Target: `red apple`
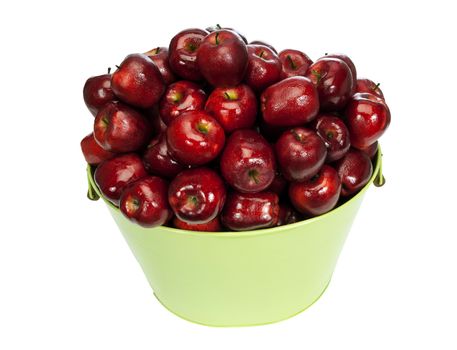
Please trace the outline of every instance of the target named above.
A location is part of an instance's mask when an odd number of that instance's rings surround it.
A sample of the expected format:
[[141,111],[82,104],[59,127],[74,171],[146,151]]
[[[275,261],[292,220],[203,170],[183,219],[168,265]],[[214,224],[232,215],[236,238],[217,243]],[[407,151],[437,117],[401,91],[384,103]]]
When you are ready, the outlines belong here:
[[311,121],[317,116],[319,109],[319,98],[318,93],[312,82],[308,78],[297,76],[288,78],[268,87],[261,95],[261,109],[263,118],[266,123],[273,126],[299,126]]
[[202,224],[207,223],[216,218],[222,210],[226,197],[226,191],[225,186],[221,178],[215,171],[202,167],[183,171],[177,175],[170,185],[168,194],[169,202],[175,214],[179,219],[192,224]]
[[[323,57],[332,58],[336,58],[341,60],[345,62],[349,68],[351,72],[354,83],[357,79],[357,73],[355,65],[353,62],[347,55],[339,53],[335,53],[337,54],[327,54]],[[355,89],[355,84],[354,87]]]
[[94,180],[105,198],[114,204],[118,206],[121,194],[125,187],[131,183],[147,176],[148,175],[139,156],[133,153],[127,153],[129,154],[120,155],[99,164],[94,173]]
[[168,61],[169,57],[168,48],[164,47],[157,47],[145,53],[156,65],[160,72],[166,85],[169,85],[175,81],[176,81],[176,77],[170,67]]
[[145,145],[151,135],[151,128],[147,119],[141,114],[129,106],[119,102],[109,102],[98,113],[94,123],[94,136],[97,143],[107,151],[116,152],[128,152],[135,151]]
[[367,184],[371,177],[373,170],[371,161],[367,154],[356,149],[350,149],[346,155],[336,163],[336,168],[342,183],[341,196],[350,196],[359,190]]
[[168,202],[168,186],[167,182],[160,178],[155,176],[149,176],[136,181],[127,186],[123,191],[120,200],[120,210],[129,220],[144,227],[153,227],[162,225],[168,221],[172,214]]
[[172,158],[168,151],[168,145],[166,141],[166,134],[162,132],[162,134],[154,138],[149,144],[143,155],[142,159],[146,169],[150,174],[161,176],[167,178],[174,178],[178,173],[182,171],[185,167]]
[[309,67],[313,62],[306,54],[300,51],[291,49],[287,49],[280,52],[279,57],[282,66],[281,75],[281,79],[285,79],[294,76],[305,76],[307,71]]
[[215,25],[217,26],[211,26],[206,28],[206,30],[210,33],[214,32],[215,31],[223,29],[232,31],[239,35],[247,46],[248,42],[245,36],[238,31],[232,28],[228,27],[222,27],[218,24]]
[[209,96],[204,109],[213,116],[221,125],[225,131],[229,133],[239,129],[250,128],[255,124],[257,113],[257,100],[255,95],[251,89],[246,85],[240,85],[230,88],[216,88]]
[[93,132],[82,139],[80,144],[82,152],[87,163],[91,165],[97,165],[103,161],[114,157],[115,153],[107,151],[100,146],[94,139]]
[[118,68],[113,74],[111,82],[112,89],[116,96],[124,102],[137,107],[144,108],[149,108],[158,102],[165,89],[165,84],[159,69],[149,57],[143,54],[132,54],[127,56]]
[[357,79],[356,88],[355,92],[358,93],[369,93],[378,97],[384,99],[384,96],[382,91],[379,86],[381,84],[375,84],[372,80],[366,79]]
[[269,192],[273,192],[275,193],[280,197],[282,197],[286,191],[285,191],[287,187],[288,183],[280,173],[276,173],[274,179],[271,184],[267,189]]
[[247,231],[262,228],[266,228],[275,226],[279,218],[279,200],[277,195],[271,192],[249,193],[242,193],[234,192],[229,194],[221,218],[223,225],[228,228],[235,231]]
[[281,172],[285,179],[289,181],[305,181],[316,175],[324,163],[327,155],[327,150],[325,145],[321,138],[316,133],[311,130],[303,128],[294,128],[282,134],[275,146],[277,159],[280,166]]
[[256,45],[247,45],[248,51],[248,56],[249,56],[247,69],[244,80],[246,84],[250,86],[254,91],[259,92],[263,91],[264,89],[280,80],[281,70],[281,63],[276,53],[266,46]]
[[277,50],[270,44],[264,41],[258,40],[254,40],[249,43],[249,45],[257,45],[264,46],[268,48],[275,53],[278,54]]
[[218,30],[208,35],[202,42],[197,54],[197,63],[201,73],[206,80],[212,85],[218,87],[230,87],[238,85],[242,81],[247,67],[248,59],[248,54],[246,45],[238,34],[229,30]]
[[203,165],[215,159],[223,149],[225,142],[225,136],[223,128],[215,119],[205,112],[201,111],[191,111],[182,114],[171,122],[166,132],[167,136],[168,149],[172,157],[182,164],[187,165]]
[[173,220],[173,225],[174,227],[179,229],[192,231],[209,232],[218,232],[222,230],[222,228],[220,222],[219,217],[215,217],[214,219],[206,223],[200,224],[196,224],[188,223],[179,219],[179,218],[175,216]]
[[248,193],[258,192],[264,190],[270,186],[275,176],[276,170],[276,163],[273,150],[266,140],[259,134],[252,130],[237,130],[229,138],[220,159],[220,167],[221,173],[225,180],[234,188],[241,192]]
[[175,73],[182,78],[187,80],[198,81],[202,80],[203,78],[196,62],[198,50],[203,39],[208,35],[207,31],[195,28],[187,29],[180,32],[172,38],[169,47],[169,63],[174,73]]
[[160,115],[163,121],[166,125],[170,125],[171,121],[186,111],[201,110],[203,109],[206,101],[206,93],[195,83],[187,81],[178,81],[178,82],[171,84],[167,89],[160,102]]
[[89,78],[86,82],[83,89],[83,97],[86,105],[92,114],[96,116],[99,110],[108,102],[116,100],[116,98],[111,88],[111,78],[110,69],[108,69],[108,74],[106,74]]
[[327,155],[326,162],[332,162],[341,158],[346,154],[350,147],[350,138],[348,129],[342,120],[336,116],[331,114],[323,114],[318,116],[315,125],[316,132],[323,140],[327,148]]
[[391,118],[390,111],[384,100],[371,94],[365,93],[357,93],[352,97],[347,106],[345,112],[345,119],[350,135],[352,146],[359,149],[364,149],[368,147],[378,140],[389,126]]
[[336,58],[330,58],[326,56],[319,59],[309,67],[306,76],[316,85],[319,95],[320,107],[322,111],[338,111],[345,107],[351,96],[355,85],[355,81],[352,76],[350,69],[346,63],[340,59]]
[[302,182],[292,182],[289,188],[289,197],[293,205],[300,213],[315,216],[323,214],[334,208],[338,201],[341,190],[341,181],[336,170],[328,165],[324,165],[318,173],[309,180]]

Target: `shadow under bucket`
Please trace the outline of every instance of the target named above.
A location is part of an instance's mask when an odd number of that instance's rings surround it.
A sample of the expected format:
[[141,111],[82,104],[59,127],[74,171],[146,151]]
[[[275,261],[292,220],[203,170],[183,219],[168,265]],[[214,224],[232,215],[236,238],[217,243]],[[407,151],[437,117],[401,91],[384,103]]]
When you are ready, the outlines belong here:
[[[326,214],[300,222],[281,227],[244,232],[220,232],[214,233],[187,231],[166,227],[144,228],[131,222],[123,216],[120,210],[104,199],[107,206],[134,255],[142,268],[158,300],[169,310],[180,317],[193,322],[210,326],[246,326],[266,324],[286,319],[303,311],[320,297],[329,283],[342,247],[367,190],[374,181],[377,186],[383,185],[381,148],[377,150],[372,177],[365,187],[351,199]],[[89,190],[88,195],[90,199],[103,198],[93,179],[93,170],[89,165],[88,170]]]

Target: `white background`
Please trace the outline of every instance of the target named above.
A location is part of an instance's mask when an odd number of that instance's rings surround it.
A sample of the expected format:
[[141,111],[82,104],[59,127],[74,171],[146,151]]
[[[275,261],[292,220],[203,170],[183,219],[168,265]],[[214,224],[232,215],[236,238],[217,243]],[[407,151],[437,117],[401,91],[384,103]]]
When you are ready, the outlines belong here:
[[[448,1],[386,3],[365,1],[220,1],[131,1],[101,1],[26,1],[2,2],[0,11],[1,63],[0,72],[0,185],[0,349],[307,349],[456,349],[457,311],[456,145],[457,129],[456,19]],[[203,27],[217,23],[237,28],[251,40],[265,39],[279,48],[300,48],[315,59],[327,52],[345,52],[355,61],[359,74],[380,82],[392,113],[391,127],[382,139],[386,187],[370,189],[343,250],[332,282],[323,297],[307,311],[291,319],[273,325],[247,328],[213,328],[192,324],[169,313],[156,301],[142,273],[102,202],[91,202],[86,199],[85,163],[79,148],[79,140],[91,130],[93,119],[82,101],[82,87],[87,77],[104,73],[107,67],[117,65],[128,53],[145,51],[157,46],[166,46],[174,34],[187,27]]]

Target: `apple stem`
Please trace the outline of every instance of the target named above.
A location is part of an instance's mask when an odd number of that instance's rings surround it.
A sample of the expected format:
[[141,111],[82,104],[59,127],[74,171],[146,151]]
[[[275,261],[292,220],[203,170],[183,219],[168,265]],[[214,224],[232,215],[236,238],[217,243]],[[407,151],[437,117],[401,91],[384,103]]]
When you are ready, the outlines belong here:
[[108,67],[107,73],[108,72],[107,74],[109,75],[111,71],[111,67]]
[[117,65],[114,66],[118,69],[119,69],[121,68]]
[[373,89],[373,91],[377,91],[380,85],[380,83],[377,83]]
[[259,174],[257,170],[253,169],[251,170],[249,170],[248,174],[250,178],[252,178],[257,185],[259,183],[259,179],[258,178]]
[[290,55],[287,55],[287,60],[289,61],[290,65],[293,70],[296,70],[297,67],[296,66]]
[[326,56],[329,54],[327,53],[323,54]]
[[219,45],[219,40],[218,39],[219,33],[217,32],[215,36],[215,41],[216,45]]
[[224,92],[225,98],[229,100],[231,100],[230,95],[226,92]]
[[155,49],[155,53],[158,54],[160,51],[160,47],[158,47]]
[[311,70],[312,75],[314,75],[317,79],[317,84],[319,84],[322,77],[322,75],[316,70]]
[[301,142],[302,140],[301,136],[293,129],[290,131],[294,137],[297,141]]
[[216,28],[219,30],[223,28],[219,25],[221,24],[216,24]]
[[264,54],[264,51],[262,50],[259,55],[260,58],[262,58]]

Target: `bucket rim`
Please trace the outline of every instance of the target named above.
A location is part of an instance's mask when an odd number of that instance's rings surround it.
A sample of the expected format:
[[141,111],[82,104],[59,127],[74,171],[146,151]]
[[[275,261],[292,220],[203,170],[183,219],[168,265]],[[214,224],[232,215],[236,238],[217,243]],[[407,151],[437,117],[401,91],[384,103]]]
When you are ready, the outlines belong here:
[[[228,231],[210,232],[185,230],[166,226],[160,226],[148,228],[132,223],[132,225],[137,225],[143,232],[148,231],[153,232],[158,228],[166,232],[183,235],[219,237],[224,238],[244,238],[263,235],[275,234],[301,227],[305,227],[307,225],[320,220],[325,220],[325,218],[334,215],[352,202],[363,196],[368,189],[375,180],[379,181],[379,186],[383,186],[384,180],[382,173],[382,152],[379,144],[375,159],[376,160],[372,175],[366,185],[356,194],[348,200],[324,214],[299,221],[295,223],[275,227],[246,231]],[[101,198],[110,209],[116,211],[119,215],[123,215],[118,207],[105,198],[95,182],[94,177],[95,167],[87,163],[87,176],[90,188],[89,193],[92,189]]]

